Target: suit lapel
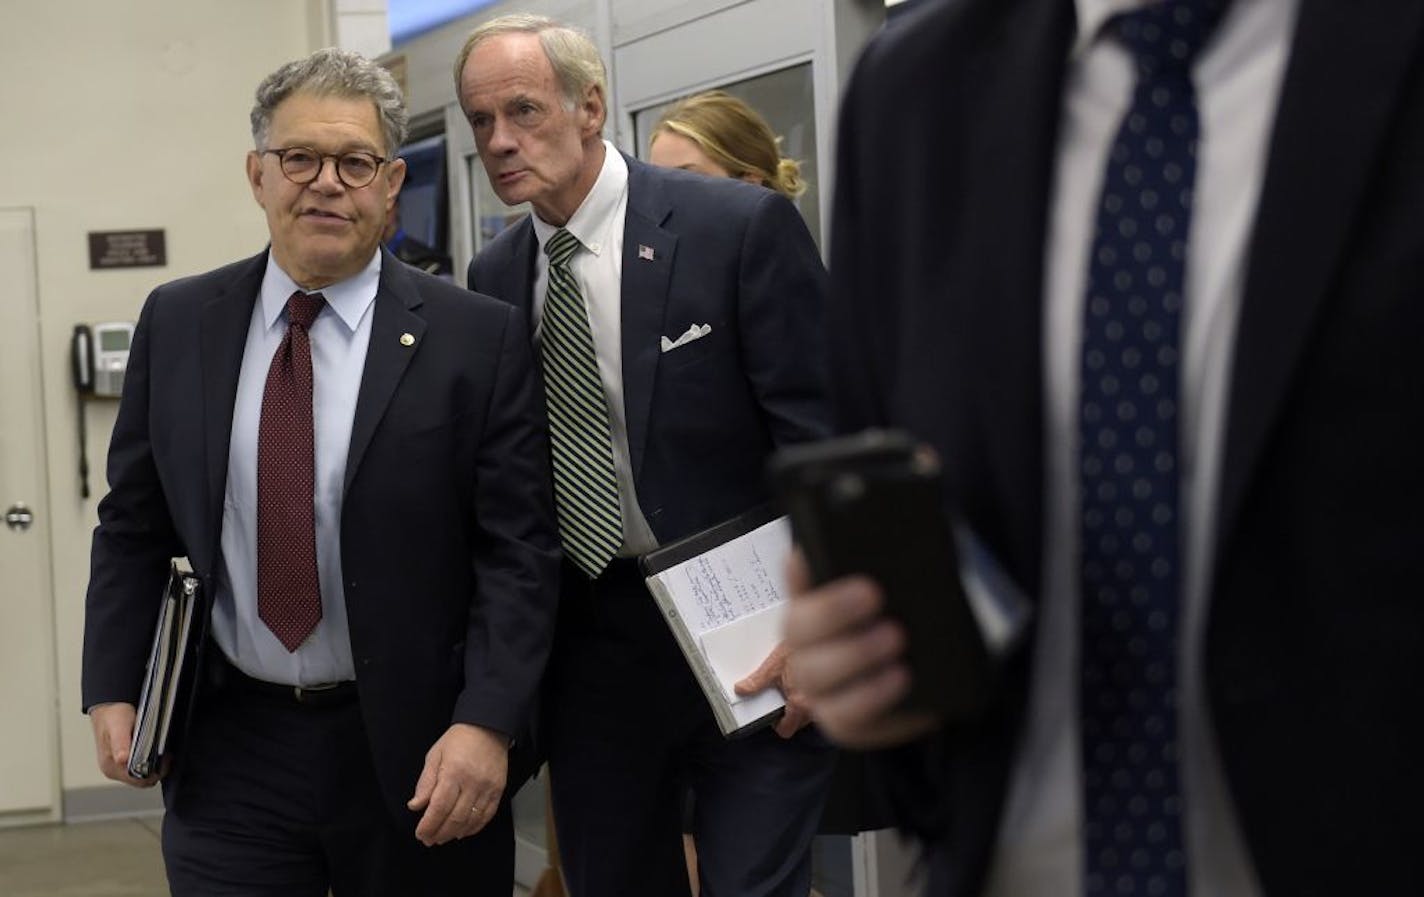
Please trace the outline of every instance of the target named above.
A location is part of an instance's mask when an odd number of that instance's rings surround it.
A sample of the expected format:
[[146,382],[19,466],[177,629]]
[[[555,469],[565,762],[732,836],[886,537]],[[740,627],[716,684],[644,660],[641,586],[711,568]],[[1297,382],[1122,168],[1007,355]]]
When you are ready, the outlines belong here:
[[626,157],[629,170],[629,187],[623,246],[621,288],[622,377],[628,440],[634,479],[638,477],[644,453],[656,370],[661,353],[660,342],[677,237],[661,227],[671,210],[656,179],[642,162]]
[[251,318],[266,266],[267,253],[263,252],[251,259],[234,280],[204,306],[199,315],[199,333],[203,426],[205,445],[205,468],[210,529],[214,537],[214,553],[221,525],[234,406],[243,356]]
[[978,375],[973,384],[975,417],[972,425],[981,429],[992,479],[990,505],[1005,516],[1008,557],[1035,593],[1041,562],[1043,464],[1042,453],[1043,388],[1042,379],[1043,255],[1065,60],[1073,29],[1072,3],[1042,1],[1019,5],[998,33],[1012,38],[987,41],[970,77],[988,81],[979,115],[964,125],[972,129],[969,170],[976,172],[966,206],[974,219],[967,236],[976,244],[971,256],[970,295],[960,298],[970,307],[969,333],[985,335],[968,340]]
[[535,323],[533,313],[533,293],[538,247],[532,224],[532,216],[526,216],[516,227],[510,263],[503,266],[499,282],[488,287],[489,294],[513,304],[523,312],[532,332]]
[[395,258],[383,248],[382,272],[373,310],[373,318],[366,359],[354,414],[343,487],[344,493],[349,490],[368,446],[399,382],[411,360],[421,348],[426,321],[413,311],[421,305],[420,295]]
[[1414,0],[1377,0],[1349,3],[1338,0],[1303,0],[1281,96],[1252,241],[1235,351],[1218,514],[1218,555],[1238,516],[1245,493],[1308,340],[1327,289],[1334,282],[1351,234],[1357,231],[1357,222],[1374,163],[1393,116],[1411,113],[1398,107],[1401,80],[1417,59],[1424,5]]

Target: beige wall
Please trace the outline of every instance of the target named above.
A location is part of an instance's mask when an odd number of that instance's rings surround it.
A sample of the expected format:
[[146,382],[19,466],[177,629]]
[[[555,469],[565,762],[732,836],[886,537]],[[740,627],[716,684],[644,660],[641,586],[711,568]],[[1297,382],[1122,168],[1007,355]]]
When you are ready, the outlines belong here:
[[[35,208],[42,360],[59,691],[62,786],[66,791],[104,783],[94,764],[87,720],[79,712],[79,658],[89,541],[97,499],[104,491],[103,462],[115,409],[112,403],[91,402],[88,414],[92,499],[79,498],[74,395],[68,385],[67,351],[70,331],[75,322],[135,319],[149,289],[161,282],[217,266],[260,250],[266,242],[264,221],[245,184],[242,160],[251,143],[246,118],[256,82],[277,65],[327,43],[333,19],[329,0],[39,0],[6,4],[0,20],[0,205]],[[88,271],[87,231],[163,227],[167,237],[168,266],[117,271]]]

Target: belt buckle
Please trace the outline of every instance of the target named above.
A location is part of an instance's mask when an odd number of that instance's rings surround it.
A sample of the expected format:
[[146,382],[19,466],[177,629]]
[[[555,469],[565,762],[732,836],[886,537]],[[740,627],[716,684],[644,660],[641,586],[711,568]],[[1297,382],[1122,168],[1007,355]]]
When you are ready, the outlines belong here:
[[340,683],[329,683],[313,686],[292,686],[294,697],[297,703],[307,703],[309,696],[315,696],[315,693],[320,693],[329,691],[338,687]]

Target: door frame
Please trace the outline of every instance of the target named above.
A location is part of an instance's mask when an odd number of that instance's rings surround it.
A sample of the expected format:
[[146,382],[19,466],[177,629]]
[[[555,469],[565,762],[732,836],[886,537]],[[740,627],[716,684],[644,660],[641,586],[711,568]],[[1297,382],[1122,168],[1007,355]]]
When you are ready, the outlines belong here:
[[[31,735],[43,741],[41,752],[47,765],[48,806],[0,812],[0,828],[60,821],[62,809],[60,755],[56,617],[51,566],[54,518],[51,513],[41,345],[38,254],[35,209],[31,206],[0,206],[0,216],[17,215],[25,220],[22,230],[28,231],[27,273],[31,286],[24,310],[12,295],[0,297],[22,325],[11,333],[24,358],[16,366],[24,369],[23,383],[8,384],[22,400],[25,420],[11,419],[7,424],[32,433],[30,450],[33,454],[33,482],[27,485],[29,494],[18,494],[27,484],[0,483],[0,500],[5,508],[18,499],[27,502],[37,519],[26,535],[37,540],[31,547],[37,567],[38,617],[41,632],[33,633],[40,647],[40,669],[35,669],[29,685],[43,689],[45,709],[41,731]],[[8,538],[13,534],[0,530],[0,538]],[[14,731],[15,722],[6,723]]]

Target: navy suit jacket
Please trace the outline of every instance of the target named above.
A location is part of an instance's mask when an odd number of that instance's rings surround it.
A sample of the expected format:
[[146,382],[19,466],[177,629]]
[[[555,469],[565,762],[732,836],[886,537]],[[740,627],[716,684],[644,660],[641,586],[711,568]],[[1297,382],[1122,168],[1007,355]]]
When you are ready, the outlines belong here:
[[[557,543],[547,482],[546,425],[524,324],[518,311],[403,265],[385,251],[347,461],[341,523],[342,570],[360,703],[378,776],[392,814],[413,828],[417,817],[405,809],[428,749],[453,722],[474,723],[512,736],[525,730],[549,648],[557,593]],[[85,620],[83,706],[110,701],[137,702],[168,558],[185,555],[210,585],[217,565],[233,408],[249,322],[266,265],[266,252],[214,271],[166,284],[152,292],[140,314],[109,454],[109,493],[99,505]]]
[[[763,466],[776,446],[823,437],[829,430],[822,326],[827,278],[813,242],[793,204],[777,193],[734,180],[654,167],[625,156],[630,169],[621,279],[622,371],[630,452],[639,504],[660,544],[708,527],[769,500]],[[469,287],[530,311],[538,243],[528,218],[497,236],[469,266]],[[675,340],[693,325],[711,325],[709,335],[664,354],[662,337]]]
[[[1210,714],[1247,847],[1267,896],[1420,893],[1424,886],[1416,851],[1424,838],[1424,726],[1424,512],[1424,363],[1424,5],[1414,0],[1302,0],[1252,236],[1231,379],[1203,665]],[[1065,0],[957,0],[910,10],[869,45],[849,86],[841,122],[832,256],[831,344],[840,427],[900,425],[932,442],[945,460],[951,498],[1032,594],[1040,591],[1043,520],[1042,259],[1065,66],[1073,29],[1073,5]],[[936,895],[979,893],[996,836],[1026,702],[1030,657],[1024,652],[989,718],[883,758],[888,782],[934,846],[931,873]]]

